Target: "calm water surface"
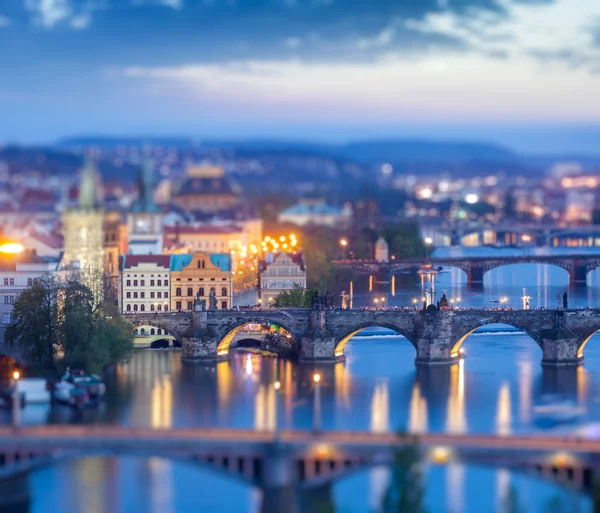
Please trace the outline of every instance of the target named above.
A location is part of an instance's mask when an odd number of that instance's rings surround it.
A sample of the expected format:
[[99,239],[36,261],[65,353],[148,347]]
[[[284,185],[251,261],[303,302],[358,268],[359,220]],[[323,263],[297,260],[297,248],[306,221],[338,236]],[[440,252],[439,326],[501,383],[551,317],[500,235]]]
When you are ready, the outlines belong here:
[[[414,348],[401,336],[355,337],[346,348],[347,361],[318,368],[322,375],[323,428],[367,430],[382,432],[520,433],[554,429],[569,431],[600,419],[600,336],[594,337],[586,347],[584,367],[569,369],[547,369],[540,367],[541,350],[528,336],[492,326],[494,333],[473,333],[464,344],[468,358],[449,368],[415,368]],[[229,361],[210,366],[182,366],[178,351],[147,351],[137,353],[110,378],[106,406],[101,410],[76,413],[67,408],[27,410],[25,420],[30,423],[103,422],[162,428],[182,426],[229,426],[271,430],[275,421],[273,382],[278,372],[283,386],[279,422],[286,428],[309,428],[312,424],[312,400],[311,377],[315,367],[282,360],[237,354]],[[31,477],[33,495],[32,513],[45,512],[224,512],[257,513],[260,509],[260,492],[214,472],[188,464],[159,459],[113,458],[90,458],[37,471]],[[526,512],[547,512],[549,501],[560,501],[564,511],[591,512],[589,501],[538,480],[500,470],[454,464],[447,467],[430,467],[426,472],[428,512],[479,513],[503,511],[503,498],[513,486]],[[435,289],[462,296],[465,305],[488,306],[489,299],[503,294],[518,300],[525,285],[534,305],[553,307],[556,294],[567,289],[566,271],[546,266],[536,275],[527,264],[488,272],[484,290],[472,294],[454,273],[439,275]],[[334,486],[336,512],[356,513],[376,511],[389,479],[386,468],[375,468],[355,474]],[[552,393],[573,399],[583,406],[586,413],[575,423],[558,426],[539,426],[532,410],[543,395]],[[600,302],[599,288],[590,286],[582,291],[571,291],[571,302]],[[392,301],[400,301],[419,293],[419,284],[398,291]],[[2,412],[1,421],[9,422],[8,413]]]

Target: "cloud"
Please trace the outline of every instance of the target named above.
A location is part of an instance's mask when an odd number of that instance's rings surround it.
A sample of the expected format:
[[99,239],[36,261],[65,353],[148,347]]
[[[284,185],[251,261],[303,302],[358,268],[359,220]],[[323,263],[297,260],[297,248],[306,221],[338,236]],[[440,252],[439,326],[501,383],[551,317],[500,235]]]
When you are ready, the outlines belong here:
[[594,43],[594,27],[590,20],[600,19],[600,3],[591,4],[588,0],[556,0],[552,2],[541,1],[519,2],[515,0],[497,0],[500,11],[496,12],[474,7],[469,8],[465,17],[449,9],[430,13],[420,20],[410,19],[405,22],[405,27],[410,30],[432,35],[444,35],[458,39],[470,50],[490,55],[498,54],[513,58],[524,54],[544,62],[561,62],[576,66],[587,66],[590,70],[600,64],[600,49]]
[[6,16],[0,15],[0,28],[9,26],[11,23],[11,19]]
[[82,30],[87,28],[90,24],[92,20],[92,11],[105,6],[105,0],[24,0],[25,9],[31,13],[32,21],[34,24],[49,30],[63,23],[76,30]]

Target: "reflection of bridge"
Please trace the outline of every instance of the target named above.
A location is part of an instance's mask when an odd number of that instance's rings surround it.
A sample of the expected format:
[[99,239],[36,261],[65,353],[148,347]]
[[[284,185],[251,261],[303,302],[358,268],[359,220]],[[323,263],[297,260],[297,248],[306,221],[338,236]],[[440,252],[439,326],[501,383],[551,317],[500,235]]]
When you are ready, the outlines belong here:
[[276,324],[289,332],[296,342],[299,358],[308,361],[334,361],[344,356],[344,348],[349,339],[362,329],[377,326],[389,328],[406,337],[416,350],[416,362],[423,364],[445,364],[455,362],[461,345],[469,334],[483,325],[497,323],[513,326],[527,333],[543,351],[542,363],[549,365],[577,364],[583,362],[583,350],[587,342],[600,328],[600,310],[563,311],[501,310],[496,311],[476,310],[446,311],[393,311],[331,310],[325,311],[295,310],[269,310],[244,311],[209,311],[189,313],[138,314],[127,316],[135,325],[150,324],[164,329],[182,341],[184,360],[211,360],[227,358],[234,339],[248,324]]
[[416,438],[380,433],[346,432],[325,432],[316,435],[305,431],[283,431],[278,433],[230,429],[181,428],[168,430],[114,426],[69,426],[22,428],[0,427],[0,478],[5,479],[1,484],[0,507],[18,499],[27,488],[22,482],[31,470],[61,461],[97,455],[106,456],[135,455],[162,457],[203,465],[262,489],[264,493],[263,511],[293,511],[283,505],[294,498],[294,490],[303,490],[308,497],[314,491],[330,493],[329,484],[367,467],[392,464],[396,450],[417,443],[422,459],[437,465],[456,461],[534,472],[543,477],[589,491],[598,468],[600,441],[534,435],[519,436],[423,434]]
[[[585,286],[588,272],[600,267],[600,255],[559,256],[523,255],[519,256],[485,257],[472,256],[468,257],[445,257],[429,258],[428,262],[437,267],[453,267],[463,270],[467,277],[467,282],[471,284],[482,284],[485,273],[493,269],[515,264],[544,264],[556,266],[564,269],[569,273],[570,283],[577,286]],[[423,263],[423,259],[403,259],[398,261],[378,262],[370,260],[342,260],[334,261],[334,265],[338,268],[351,268],[363,273],[374,274],[385,273],[389,275],[417,269]]]

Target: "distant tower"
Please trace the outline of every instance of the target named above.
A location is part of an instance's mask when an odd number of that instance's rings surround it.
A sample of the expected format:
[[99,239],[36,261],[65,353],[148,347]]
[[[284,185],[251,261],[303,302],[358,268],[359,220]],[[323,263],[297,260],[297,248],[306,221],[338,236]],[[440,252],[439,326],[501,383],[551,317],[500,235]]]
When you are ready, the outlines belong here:
[[383,237],[379,237],[375,245],[375,258],[376,262],[385,263],[389,262],[389,247],[387,243]]
[[154,201],[153,195],[154,191],[154,170],[148,157],[146,157],[138,178],[138,198],[132,206],[131,210],[127,217],[128,233],[128,252],[135,255],[148,254],[163,254],[163,214]]
[[102,283],[104,260],[104,231],[103,226],[104,214],[98,192],[102,187],[92,157],[88,154],[82,173],[77,206],[64,210],[62,217],[64,237],[64,251],[63,262],[66,269],[79,270],[82,282],[92,289],[97,299],[100,299]]

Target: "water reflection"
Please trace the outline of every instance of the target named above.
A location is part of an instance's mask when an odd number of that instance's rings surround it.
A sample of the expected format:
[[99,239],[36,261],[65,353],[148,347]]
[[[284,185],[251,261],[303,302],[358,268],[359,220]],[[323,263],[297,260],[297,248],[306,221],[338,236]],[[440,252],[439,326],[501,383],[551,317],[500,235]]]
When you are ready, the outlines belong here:
[[496,416],[496,431],[498,435],[505,436],[509,435],[511,432],[512,415],[511,408],[510,390],[508,382],[503,382],[498,393],[497,409]]

